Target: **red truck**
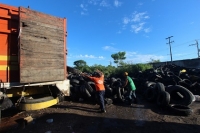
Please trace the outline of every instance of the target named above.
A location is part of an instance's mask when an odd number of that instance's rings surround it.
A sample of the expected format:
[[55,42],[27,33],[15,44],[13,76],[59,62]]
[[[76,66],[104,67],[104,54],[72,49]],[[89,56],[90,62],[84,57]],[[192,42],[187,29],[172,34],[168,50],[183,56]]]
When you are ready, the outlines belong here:
[[70,84],[67,78],[67,70],[66,55],[67,57],[66,42],[67,34],[66,27],[67,23],[66,18],[61,18],[35,11],[28,8],[20,7],[16,7],[0,3],[0,104],[1,110],[11,107],[16,107],[22,110],[35,110],[45,108],[53,105],[63,100],[63,97],[70,95]]

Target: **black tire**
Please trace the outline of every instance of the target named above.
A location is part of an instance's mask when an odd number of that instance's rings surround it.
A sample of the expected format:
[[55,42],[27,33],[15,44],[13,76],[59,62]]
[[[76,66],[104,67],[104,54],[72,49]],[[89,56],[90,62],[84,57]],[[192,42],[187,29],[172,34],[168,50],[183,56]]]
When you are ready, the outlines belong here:
[[162,92],[166,91],[165,90],[165,87],[163,83],[158,82],[157,84],[156,82],[156,89],[158,97]]
[[154,88],[148,88],[145,92],[145,97],[147,100],[153,102],[151,101],[155,101],[156,97],[156,92]]
[[93,88],[91,87],[90,83],[86,82],[85,85],[86,89],[88,90],[90,94],[93,94],[94,92]]
[[5,97],[2,101],[2,103],[0,103],[1,104],[0,111],[3,110],[7,109],[13,106],[13,104],[11,100],[7,97]]
[[190,115],[194,112],[193,111],[190,107],[183,105],[175,104],[171,104],[168,106],[170,111],[171,111],[177,115],[189,116]]
[[80,83],[79,80],[75,79],[71,79],[70,82],[72,85],[75,84],[79,84]]
[[81,73],[81,71],[72,67],[68,66],[67,67],[67,71],[73,73],[77,74]]
[[111,97],[112,95],[112,88],[111,88],[107,85],[105,85],[105,96],[107,97]]
[[24,99],[20,102],[23,103],[29,104],[30,102],[30,104],[34,103],[38,103],[45,102],[51,100],[55,99],[54,98],[53,96],[47,96],[45,97],[33,99],[30,99],[26,97],[24,97]]
[[92,88],[94,93],[96,90],[95,83],[90,81],[86,83],[88,83]]
[[119,87],[115,88],[117,89],[117,97],[119,100],[119,101],[123,102],[124,101],[124,97],[122,93],[123,93],[124,89],[124,88]]
[[109,98],[105,98],[104,102],[105,100],[105,104],[110,105],[113,103],[113,100]]
[[83,86],[80,86],[80,90],[82,95],[87,97],[87,98],[91,97],[91,95],[87,89],[86,89],[85,85],[81,85]]
[[193,102],[195,98],[193,94],[186,88],[182,86],[178,85],[172,85],[174,86],[170,86],[166,88],[166,90],[170,95],[170,104],[178,104],[188,106]]
[[157,105],[162,107],[169,106],[170,98],[170,94],[168,92],[164,91],[163,91],[158,95],[157,100]]
[[88,98],[92,97],[91,96],[90,92],[86,89],[85,88],[85,93]]
[[146,84],[145,84],[148,89],[150,87],[153,88],[157,85],[156,84],[155,82],[146,82]]

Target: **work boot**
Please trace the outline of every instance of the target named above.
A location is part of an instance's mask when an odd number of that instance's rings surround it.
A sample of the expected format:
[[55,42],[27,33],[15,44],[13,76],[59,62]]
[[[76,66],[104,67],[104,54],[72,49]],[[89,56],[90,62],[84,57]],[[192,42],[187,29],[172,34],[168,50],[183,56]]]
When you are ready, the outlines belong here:
[[138,100],[136,98],[134,101],[134,104],[137,104],[138,102]]
[[107,110],[103,109],[102,108],[101,113],[106,113],[106,111]]

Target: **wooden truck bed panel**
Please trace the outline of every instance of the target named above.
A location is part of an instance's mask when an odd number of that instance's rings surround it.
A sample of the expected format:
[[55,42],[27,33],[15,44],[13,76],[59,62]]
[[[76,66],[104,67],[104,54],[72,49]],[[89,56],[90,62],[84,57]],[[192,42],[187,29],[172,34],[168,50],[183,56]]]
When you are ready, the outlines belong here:
[[49,15],[28,9],[29,8],[17,7],[9,6],[4,4],[0,4],[0,60],[0,81],[5,82],[33,83],[55,81],[62,80],[66,80],[66,18],[60,18]]

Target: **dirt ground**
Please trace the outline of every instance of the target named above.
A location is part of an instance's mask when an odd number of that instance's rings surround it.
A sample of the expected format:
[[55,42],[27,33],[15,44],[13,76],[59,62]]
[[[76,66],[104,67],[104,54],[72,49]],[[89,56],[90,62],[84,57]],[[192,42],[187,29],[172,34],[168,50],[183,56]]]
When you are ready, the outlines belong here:
[[[12,110],[8,112],[2,112],[2,118],[0,126],[0,132],[3,133],[200,133],[200,102],[195,102],[190,106],[194,112],[189,116],[179,116],[175,115],[171,112],[165,108],[160,108],[154,103],[150,103],[141,97],[143,96],[138,96],[139,102],[130,106],[125,104],[117,104],[107,105],[106,108],[107,112],[103,114],[99,112],[98,108],[99,106],[95,104],[84,102],[77,102],[65,101],[60,103],[56,105],[45,109],[34,111],[30,111],[16,112]],[[21,119],[26,117],[30,115],[33,119],[33,121],[27,124],[20,122]],[[49,120],[54,120],[49,123],[47,121]]]

